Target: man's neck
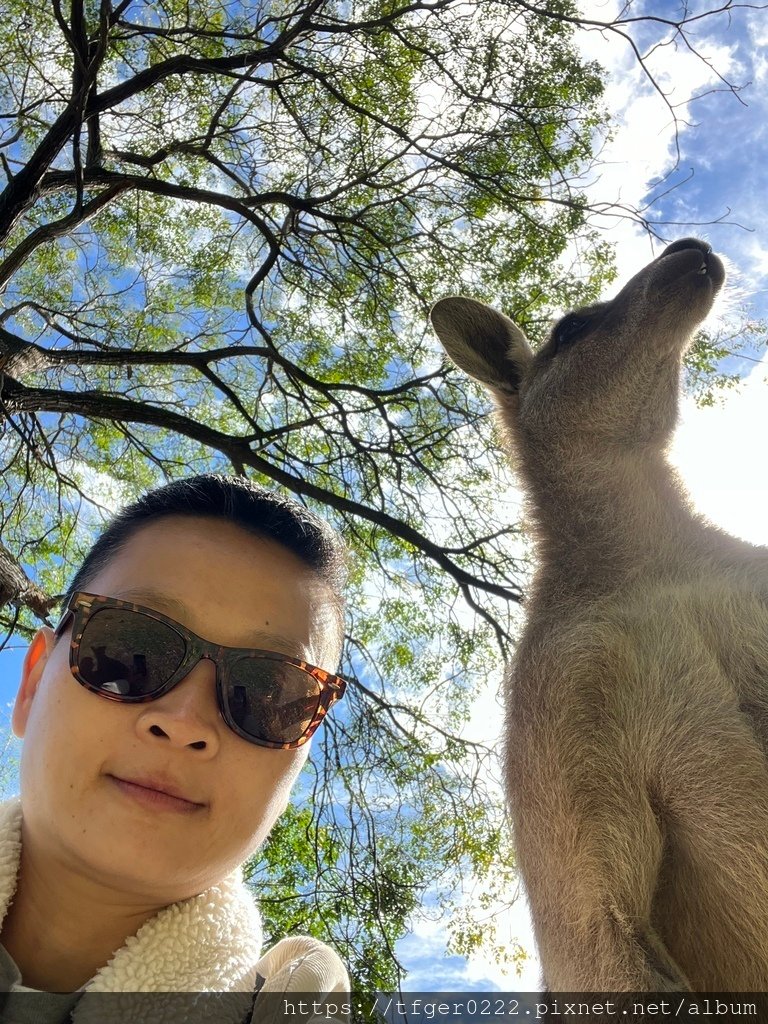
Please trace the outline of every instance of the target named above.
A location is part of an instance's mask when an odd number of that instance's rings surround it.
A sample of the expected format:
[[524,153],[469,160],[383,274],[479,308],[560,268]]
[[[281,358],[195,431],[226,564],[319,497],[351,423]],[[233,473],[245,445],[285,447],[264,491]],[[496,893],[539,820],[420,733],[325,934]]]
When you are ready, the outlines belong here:
[[49,865],[47,870],[38,861],[28,843],[23,842],[17,890],[0,929],[0,941],[18,966],[24,986],[49,992],[73,992],[85,985],[145,922],[159,911],[162,907],[133,905],[115,900],[115,893],[100,887],[98,892],[91,880],[76,874],[70,876],[61,865]]

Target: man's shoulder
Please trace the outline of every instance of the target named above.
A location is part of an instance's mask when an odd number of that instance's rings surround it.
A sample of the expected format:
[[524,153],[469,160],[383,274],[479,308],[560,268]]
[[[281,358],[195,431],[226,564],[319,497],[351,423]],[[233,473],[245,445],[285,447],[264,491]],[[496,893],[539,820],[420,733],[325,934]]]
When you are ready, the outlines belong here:
[[264,979],[261,992],[324,992],[350,992],[350,982],[346,969],[336,952],[319,940],[306,936],[292,936],[280,940],[262,956],[257,965],[258,974]]
[[317,939],[304,936],[292,936],[279,941],[260,959],[257,965],[261,987],[255,1002],[250,1024],[283,1024],[287,1018],[296,1024],[347,1024],[351,1013],[350,984],[347,972],[337,954],[329,947]]

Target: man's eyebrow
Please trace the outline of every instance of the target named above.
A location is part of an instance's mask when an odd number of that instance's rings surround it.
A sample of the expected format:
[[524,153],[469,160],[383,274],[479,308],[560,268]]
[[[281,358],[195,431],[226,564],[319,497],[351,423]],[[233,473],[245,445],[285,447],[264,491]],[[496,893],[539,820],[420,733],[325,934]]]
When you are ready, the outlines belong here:
[[190,615],[190,608],[182,601],[155,589],[137,587],[118,591],[114,594],[115,598],[141,604],[146,602],[148,607],[158,611],[165,610],[174,614],[183,615]]
[[[114,596],[118,599],[140,604],[144,604],[156,611],[166,612],[173,617],[191,617],[191,610],[185,602],[161,591],[146,587],[137,587],[119,591]],[[300,656],[297,648],[301,646],[295,639],[291,640],[278,633],[269,631],[253,630],[250,634],[250,645],[242,644],[237,646],[251,646],[268,650],[275,650],[277,645],[285,649],[277,651],[295,657]]]

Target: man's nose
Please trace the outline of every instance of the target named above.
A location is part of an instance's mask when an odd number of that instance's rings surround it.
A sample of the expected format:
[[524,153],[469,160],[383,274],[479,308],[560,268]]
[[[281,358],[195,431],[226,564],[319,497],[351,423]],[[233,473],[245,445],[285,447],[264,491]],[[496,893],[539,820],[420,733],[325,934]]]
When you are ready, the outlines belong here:
[[150,735],[169,742],[174,746],[212,751],[218,748],[223,722],[220,715],[216,695],[215,680],[216,666],[209,656],[204,656],[170,691],[157,700],[141,705],[137,724],[142,735]]

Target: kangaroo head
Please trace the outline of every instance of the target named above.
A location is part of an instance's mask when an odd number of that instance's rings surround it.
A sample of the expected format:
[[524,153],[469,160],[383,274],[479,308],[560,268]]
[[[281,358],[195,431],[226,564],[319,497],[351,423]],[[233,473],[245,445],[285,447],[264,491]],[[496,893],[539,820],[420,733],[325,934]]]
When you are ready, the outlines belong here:
[[459,367],[485,385],[495,397],[513,446],[523,455],[526,451],[575,453],[604,446],[664,445],[676,421],[681,359],[697,325],[706,317],[725,278],[724,266],[706,243],[692,238],[675,242],[629,281],[615,298],[571,312],[556,324],[545,344],[534,354],[521,330],[504,315],[470,298],[450,297],[438,301],[431,312],[432,323],[447,353]]

